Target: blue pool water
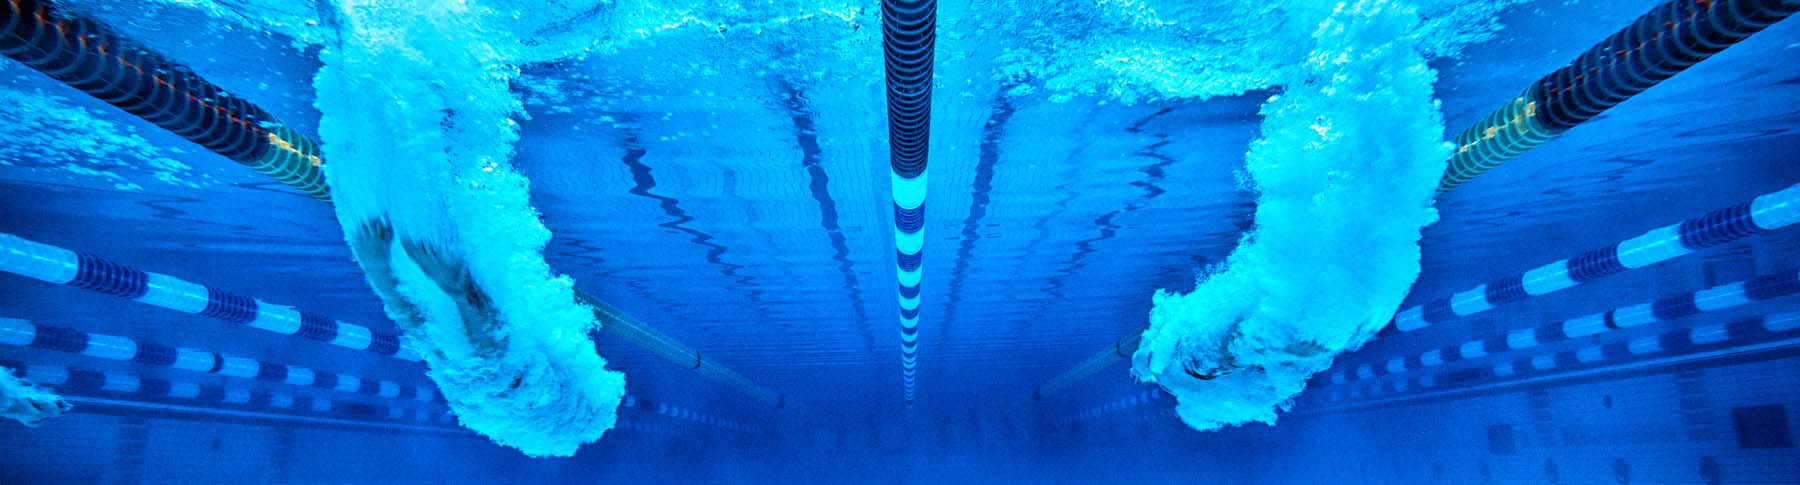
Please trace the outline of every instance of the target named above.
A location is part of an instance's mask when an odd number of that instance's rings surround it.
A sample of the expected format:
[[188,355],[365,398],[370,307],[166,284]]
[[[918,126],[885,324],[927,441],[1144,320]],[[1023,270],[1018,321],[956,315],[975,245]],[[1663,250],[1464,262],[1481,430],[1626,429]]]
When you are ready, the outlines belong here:
[[1800,28],[1794,0],[949,1],[520,1],[8,0],[0,19],[0,407],[0,483],[862,483],[1796,483],[1800,386],[1800,167]]

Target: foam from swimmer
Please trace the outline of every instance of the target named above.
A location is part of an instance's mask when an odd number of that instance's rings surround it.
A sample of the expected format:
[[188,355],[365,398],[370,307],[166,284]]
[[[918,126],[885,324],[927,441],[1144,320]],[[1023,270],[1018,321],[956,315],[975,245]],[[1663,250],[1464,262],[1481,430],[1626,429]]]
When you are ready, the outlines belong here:
[[[24,83],[37,80],[26,75],[0,82],[0,104],[10,107],[0,111],[0,138],[9,142],[0,145],[0,166],[30,170],[34,176],[62,183],[64,178],[102,184],[121,191],[141,192],[145,188],[136,182],[150,178],[169,185],[196,188],[214,183],[213,178],[176,159],[183,153],[180,149],[165,149],[145,138],[131,124],[112,121],[104,112],[82,106],[92,100],[71,99],[37,89],[25,89]],[[29,70],[15,63],[0,63],[0,77]]]
[[1192,429],[1207,430],[1253,422],[1273,423],[1314,374],[1328,368],[1335,355],[1363,344],[1390,319],[1420,272],[1420,230],[1437,219],[1431,201],[1451,148],[1443,139],[1444,127],[1432,87],[1435,78],[1419,40],[1420,16],[1408,3],[1391,0],[1362,0],[1341,4],[1334,0],[1281,2],[1282,24],[1296,30],[1275,37],[1304,36],[1307,52],[1279,80],[1283,90],[1263,104],[1261,136],[1249,148],[1245,162],[1246,186],[1257,194],[1256,224],[1224,262],[1204,273],[1191,293],[1157,292],[1142,343],[1133,357],[1133,373],[1141,380],[1159,383],[1178,399],[1177,413]]
[[529,52],[508,13],[520,6],[499,2],[432,0],[340,1],[329,14],[337,39],[320,53],[324,65],[315,80],[326,171],[336,212],[360,264],[414,349],[425,358],[430,374],[462,425],[531,456],[569,456],[613,427],[624,390],[624,374],[606,369],[589,336],[599,325],[590,309],[577,302],[570,278],[552,272],[542,253],[551,235],[529,202],[529,181],[511,165],[522,105],[509,86]]
[[[1050,2],[1038,0],[994,0],[973,3],[974,17],[983,19],[975,31],[1001,51],[993,81],[1014,87],[1008,92],[1019,96],[1043,89],[1050,100],[1060,102],[1086,97],[1127,104],[1236,95],[1281,85],[1303,75],[1299,61],[1313,49],[1318,6],[1333,7],[1337,2],[1202,0],[1100,0],[1080,2]],[[1466,45],[1491,39],[1500,28],[1496,13],[1525,0],[1411,0],[1421,20],[1405,33],[1428,58],[1456,56]]]

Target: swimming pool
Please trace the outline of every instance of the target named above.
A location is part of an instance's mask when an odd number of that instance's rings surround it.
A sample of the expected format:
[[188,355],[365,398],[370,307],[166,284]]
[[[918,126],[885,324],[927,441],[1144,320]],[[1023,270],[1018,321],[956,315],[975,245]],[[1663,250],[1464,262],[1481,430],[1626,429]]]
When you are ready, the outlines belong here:
[[0,249],[0,366],[11,368],[0,480],[10,482],[658,482],[1791,483],[1800,471],[1790,426],[1800,328],[1793,223],[1800,220],[1800,169],[1793,168],[1800,37],[1791,0],[1221,2],[1217,1],[551,2],[156,0],[9,0],[4,15]]

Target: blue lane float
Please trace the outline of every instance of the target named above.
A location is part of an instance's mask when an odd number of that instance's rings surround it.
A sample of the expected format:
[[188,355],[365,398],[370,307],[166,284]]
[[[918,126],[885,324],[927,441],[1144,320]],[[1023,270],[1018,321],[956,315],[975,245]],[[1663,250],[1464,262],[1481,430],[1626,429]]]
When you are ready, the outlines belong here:
[[1455,138],[1457,148],[1440,183],[1439,192],[1446,192],[1567,131],[1800,10],[1800,3],[1792,0],[1672,0],[1658,6],[1581,54],[1568,64],[1531,84],[1524,92]]
[[747,424],[739,421],[723,418],[690,408],[664,403],[657,403],[654,413],[676,420],[727,430],[739,432],[744,432],[750,429]]
[[[8,0],[0,9],[0,53],[64,83],[322,201],[332,202],[323,172],[326,163],[318,141],[284,125],[251,101],[224,91],[189,68],[111,30],[102,23],[57,8],[46,0]],[[698,353],[611,307],[593,312],[603,322],[600,332],[616,336],[680,364],[697,361]],[[398,348],[398,338],[369,332],[367,327],[320,319],[298,322],[300,335],[360,349],[391,353],[410,361],[421,360],[410,350]],[[252,325],[266,317],[278,328],[295,324],[294,318],[264,314],[266,304],[221,292],[222,305],[187,311]],[[715,362],[708,361],[696,371],[733,387],[768,405],[782,407],[786,399]],[[124,295],[136,294],[129,280],[123,288],[101,287],[100,291],[125,290]],[[598,301],[576,292],[590,306]],[[133,271],[124,271],[126,280],[139,276]],[[151,295],[159,291],[154,281],[149,284]],[[207,296],[201,293],[197,304],[206,305]],[[293,313],[291,309],[279,308],[274,312]],[[377,339],[365,344],[359,339]],[[66,276],[52,270],[56,278]]]
[[1069,370],[1047,381],[1033,392],[1032,399],[1040,402],[1047,396],[1057,394],[1120,360],[1129,358],[1143,339],[1142,333],[1134,333],[1118,339],[1109,350],[1094,354]]
[[924,205],[926,197],[936,13],[936,0],[882,0],[882,9],[887,111],[896,248],[896,269],[899,298],[904,400],[910,405],[915,399],[919,327],[919,296],[922,277],[922,250],[924,239]]
[[45,0],[8,0],[0,9],[0,53],[97,98],[265,175],[270,176],[311,197],[329,201],[317,143],[282,125],[274,116],[196,75],[189,69],[118,35],[103,24],[79,16],[65,15]]
[[13,372],[20,377],[65,393],[129,395],[136,398],[172,401],[185,401],[203,404],[219,404],[289,413],[300,412],[364,419],[372,418],[448,424],[450,418],[446,413],[408,405],[405,401],[383,399],[379,408],[386,408],[385,414],[375,415],[367,404],[339,403],[324,398],[299,396],[286,392],[204,385],[193,381],[155,378],[122,372],[107,372],[59,366],[27,365],[16,361],[0,360],[0,372]]
[[1719,209],[1698,217],[1652,230],[1634,238],[1583,253],[1575,257],[1550,263],[1522,273],[1498,279],[1480,286],[1398,312],[1388,328],[1398,332],[1409,332],[1490,310],[1499,306],[1573,287],[1585,282],[1666,261],[1703,249],[1727,243],[1762,232],[1786,227],[1800,220],[1800,184],[1758,197],[1749,202]]
[[190,314],[194,314],[286,335],[294,335],[343,347],[415,362],[421,360],[417,354],[402,347],[398,334],[373,331],[365,326],[334,320],[324,316],[204,286],[167,275],[143,271],[94,256],[32,241],[10,234],[0,233],[0,272],[11,273],[55,284],[71,286]]
[[1670,321],[1702,313],[1713,312],[1800,293],[1800,271],[1790,270],[1742,281],[1725,284],[1694,292],[1675,295],[1531,328],[1515,330],[1507,333],[1468,341],[1411,355],[1392,357],[1380,365],[1363,364],[1348,372],[1341,368],[1333,372],[1329,380],[1333,385],[1444,365],[1449,363],[1529,349],[1544,344],[1638,327],[1657,322]]
[[[1799,11],[1800,0],[1672,0],[1656,7],[1625,28],[1589,48],[1581,56],[1527,87],[1525,91],[1454,138],[1456,146],[1437,190],[1441,195],[1549,140],[1608,109]],[[1116,341],[1114,349],[1102,350],[1034,391],[1035,399],[1069,387],[1120,360],[1118,344],[1126,344],[1133,351],[1140,341],[1123,339]]]
[[[1465,368],[1440,367],[1421,372],[1422,375],[1392,376],[1390,382],[1356,383],[1328,387],[1310,395],[1309,403],[1319,406],[1392,396],[1397,401],[1460,390],[1505,386],[1526,380],[1603,373],[1635,367],[1651,368],[1705,359],[1722,359],[1755,352],[1783,350],[1800,351],[1800,313],[1778,313],[1674,329],[1658,334],[1646,335],[1619,342],[1583,346],[1567,351],[1545,352],[1519,357],[1495,356],[1496,363]],[[1307,410],[1317,412],[1339,409],[1322,407]]]
[[1055,422],[1062,424],[1067,424],[1112,416],[1139,408],[1154,403],[1166,403],[1173,404],[1168,395],[1156,389],[1150,389],[1133,393],[1102,403],[1080,409],[1073,413],[1056,418]]
[[314,387],[347,393],[388,398],[403,398],[423,403],[442,402],[441,397],[432,389],[420,386],[407,386],[391,381],[370,379],[214,352],[189,348],[179,348],[152,342],[143,342],[120,336],[89,333],[71,328],[42,325],[20,319],[0,318],[0,345],[20,346],[153,366],[165,367],[305,387]]
[[[1520,274],[1507,277],[1437,300],[1402,310],[1376,338],[1388,337],[1486,311],[1502,305],[1572,287],[1584,282],[1669,260],[1703,249],[1728,243],[1763,232],[1783,228],[1800,221],[1800,183],[1785,189],[1757,197],[1748,202],[1716,210],[1701,216],[1655,229],[1633,238],[1583,253],[1575,257],[1550,263]],[[1115,347],[1099,353],[1042,386],[1033,397],[1038,399],[1064,389],[1121,359],[1136,347],[1139,340],[1132,335],[1115,342]],[[1333,376],[1346,375],[1340,368]]]

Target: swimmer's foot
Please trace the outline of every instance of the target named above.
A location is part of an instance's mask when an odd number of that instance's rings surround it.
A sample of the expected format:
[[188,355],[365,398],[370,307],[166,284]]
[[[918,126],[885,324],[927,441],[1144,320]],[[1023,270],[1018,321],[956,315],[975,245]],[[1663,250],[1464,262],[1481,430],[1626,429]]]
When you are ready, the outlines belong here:
[[1324,346],[1312,340],[1302,340],[1289,345],[1283,349],[1284,352],[1299,357],[1313,357],[1324,353],[1329,350]]
[[45,420],[60,416],[74,407],[59,396],[47,392],[40,395],[27,398],[26,401],[36,413],[38,417],[35,421],[27,424],[29,426],[35,426]]
[[1194,362],[1187,362],[1183,364],[1183,370],[1190,376],[1200,380],[1207,381],[1228,375],[1242,369],[1229,354],[1224,354],[1225,362],[1214,365],[1196,366]]
[[1198,371],[1184,367],[1184,371],[1190,376],[1203,381],[1209,381],[1230,374],[1233,369],[1221,368],[1216,368],[1205,371]]
[[11,401],[0,413],[2,416],[16,420],[28,427],[36,427],[46,420],[60,416],[74,407],[60,396],[37,387],[29,381],[19,379],[16,386],[6,386],[20,393],[20,395],[8,396]]

